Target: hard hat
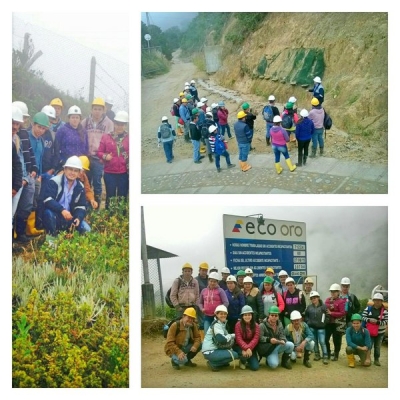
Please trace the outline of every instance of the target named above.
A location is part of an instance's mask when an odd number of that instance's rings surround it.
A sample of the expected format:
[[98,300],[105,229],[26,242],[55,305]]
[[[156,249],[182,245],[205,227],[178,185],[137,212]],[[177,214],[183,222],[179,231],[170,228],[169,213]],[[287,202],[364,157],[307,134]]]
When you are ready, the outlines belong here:
[[279,309],[276,305],[273,305],[269,308],[268,313],[271,314],[280,314],[280,310]]
[[302,318],[302,317],[299,311],[295,310],[291,312],[290,316],[290,320],[297,320]]
[[285,270],[281,270],[278,274],[278,277],[283,276],[288,276],[288,274]]
[[220,280],[220,276],[218,272],[211,272],[208,277],[208,279],[214,279],[218,281]]
[[319,293],[316,291],[311,291],[310,294],[310,298],[315,297],[320,297]]
[[242,316],[242,314],[249,313],[254,313],[254,312],[251,306],[247,305],[246,305],[242,307],[240,315],[241,314]]
[[239,270],[236,275],[237,276],[246,276],[246,275],[245,271],[241,270]]
[[253,283],[253,281],[252,277],[248,276],[246,276],[243,281],[243,283]]
[[200,114],[199,113],[199,109],[197,108],[193,108],[192,111],[192,115]]
[[209,268],[209,267],[208,263],[204,262],[200,263],[199,267],[200,269],[204,269],[208,270]]
[[207,98],[203,97],[199,100],[202,102],[205,103],[209,100]]
[[92,106],[96,105],[105,107],[105,102],[103,98],[95,98],[92,103]]
[[173,103],[175,103],[179,101],[179,99],[178,98],[174,98],[173,101]]
[[28,112],[28,108],[26,104],[27,103],[25,103],[21,101],[15,101],[11,104],[18,107],[22,112],[23,116],[29,117],[30,116]]
[[118,111],[115,116],[114,119],[114,121],[125,123],[128,123],[129,121],[129,116],[127,112],[125,111]]
[[35,114],[33,118],[33,123],[35,123],[37,124],[48,128],[50,125],[49,119],[47,115],[43,112],[39,112]]
[[237,115],[237,118],[240,119],[244,118],[246,117],[246,113],[243,111],[239,111]]
[[225,106],[225,103],[223,101],[219,101],[221,102],[218,102],[218,106],[221,107],[221,106]]
[[187,90],[189,90],[190,86],[189,88],[189,84],[187,85],[186,85],[184,89]]
[[350,279],[347,277],[343,277],[341,280],[341,285],[350,285]]
[[336,283],[335,283],[331,285],[329,291],[340,291],[340,285]]
[[225,267],[224,266],[221,270],[221,273],[225,273],[230,274],[230,272],[229,268]]
[[308,117],[309,114],[307,110],[306,109],[302,109],[300,112],[300,114],[303,118]]
[[289,102],[287,102],[285,106],[286,109],[293,109],[293,103]]
[[321,78],[317,76],[312,80],[317,83],[321,83]]
[[183,98],[182,101],[182,103],[187,103],[188,102],[186,98]]
[[275,123],[282,122],[282,118],[278,115],[276,115],[275,117],[274,115],[273,122]]
[[267,272],[274,273],[274,272],[273,268],[269,267],[264,271]]
[[209,117],[213,117],[213,116],[212,112],[206,112],[205,115]]
[[211,110],[212,112],[212,108],[209,106],[207,106],[206,109],[206,113],[209,113],[210,112],[212,116]]
[[12,106],[12,119],[13,121],[22,123],[24,122],[23,118],[23,114],[20,108],[16,106]]
[[113,99],[111,99],[113,98],[108,96],[105,100],[105,103],[111,105],[115,104],[114,103]]
[[81,110],[78,106],[74,105],[70,107],[67,114],[68,116],[73,115],[81,115]]
[[383,295],[380,293],[375,293],[373,297],[373,300],[382,300],[383,302],[384,298]]
[[189,269],[193,270],[193,267],[190,265],[192,264],[186,263],[182,266],[182,270],[185,269]]
[[185,86],[189,86],[190,85],[189,82],[185,82]]
[[195,83],[194,84],[196,83],[195,80],[191,80],[190,84],[191,82],[191,84]]
[[268,283],[272,284],[274,281],[272,277],[266,276],[263,281],[263,283]]
[[286,285],[291,282],[294,283],[295,283],[294,279],[290,277],[288,277],[287,279],[286,277],[285,283]]
[[250,268],[246,268],[245,271],[246,274],[251,273],[249,274],[253,274],[253,270]]
[[168,117],[167,116],[163,116],[161,120],[163,122],[164,121],[168,121]]
[[197,313],[196,315],[196,310],[192,307],[188,307],[190,308],[186,308],[184,312],[183,313],[183,314],[193,318],[196,319]]
[[210,272],[218,272],[218,270],[215,266],[211,266],[210,268]]
[[50,105],[53,106],[58,106],[63,107],[63,104],[60,98],[55,98],[51,100]]
[[217,129],[218,128],[214,125],[211,125],[208,130],[209,130],[209,133],[212,133],[216,131]]
[[197,102],[197,106],[195,107],[199,107],[198,108],[203,106],[204,104],[204,103],[200,101],[201,102]]
[[313,97],[311,101],[311,104],[314,106],[318,106],[319,104],[319,100],[317,98]]
[[243,102],[242,109],[245,110],[247,109],[250,108],[250,105],[246,102],[244,104]]
[[353,314],[351,317],[351,321],[356,320],[357,320],[361,321],[362,319],[361,315],[356,313],[357,314]]
[[187,95],[185,96],[187,100],[189,100],[193,98],[193,96],[189,94],[185,94]]
[[297,99],[293,96],[291,96],[288,101],[289,102],[294,104],[295,102],[296,104]]
[[82,164],[82,168],[88,171],[90,171],[90,167],[89,169],[90,163],[89,158],[87,156],[81,155],[83,156],[79,156],[79,160],[80,159]]
[[310,283],[314,284],[314,282],[311,277],[307,277],[304,282],[305,283]]
[[218,305],[220,306],[217,306],[214,312],[214,314],[217,314],[219,312],[223,312],[228,313],[228,311],[226,307],[227,306],[222,305]]
[[54,107],[50,105],[47,105],[43,107],[41,111],[42,112],[44,113],[50,118],[56,119],[56,113]]
[[275,96],[274,95],[270,95],[268,98],[269,101],[275,101]]
[[180,92],[179,95],[180,96],[184,96],[186,94],[184,92]]
[[218,107],[218,103],[212,103],[211,108],[214,109],[217,107]]
[[233,275],[229,275],[227,278],[226,282],[237,282],[236,277]]
[[81,170],[82,170],[82,163],[78,156],[71,156],[71,157],[67,159],[66,164],[65,162],[64,167],[68,167],[77,168]]

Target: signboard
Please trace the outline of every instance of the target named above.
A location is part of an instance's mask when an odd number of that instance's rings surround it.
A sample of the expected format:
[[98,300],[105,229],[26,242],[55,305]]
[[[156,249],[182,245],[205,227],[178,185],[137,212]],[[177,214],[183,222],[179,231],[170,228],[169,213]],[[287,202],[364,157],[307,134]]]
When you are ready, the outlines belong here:
[[269,267],[273,268],[277,277],[279,271],[284,270],[297,282],[301,276],[307,276],[306,224],[302,222],[275,220],[251,217],[236,216],[224,214],[223,219],[224,240],[226,264],[232,274],[236,275],[239,270],[252,269],[254,274],[252,279],[259,285],[265,276],[265,270]]

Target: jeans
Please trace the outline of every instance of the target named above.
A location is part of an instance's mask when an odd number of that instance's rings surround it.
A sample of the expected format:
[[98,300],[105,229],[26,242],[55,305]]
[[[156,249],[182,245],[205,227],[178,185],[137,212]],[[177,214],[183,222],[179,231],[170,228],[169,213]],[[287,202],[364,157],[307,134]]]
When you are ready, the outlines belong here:
[[92,185],[95,196],[101,196],[102,192],[102,179],[104,167],[103,165],[97,157],[90,156],[89,158],[90,162],[90,171],[86,171],[88,178],[88,179],[91,184]]
[[[310,351],[312,352],[314,351],[315,343],[312,339],[311,341],[306,343],[304,347],[305,352],[306,351]],[[296,354],[296,350],[298,346],[300,343],[297,345],[294,344],[294,348],[291,355],[291,359],[294,360],[297,358]]]
[[314,336],[315,346],[315,354],[319,354],[319,344],[321,347],[323,356],[326,357],[328,356],[327,347],[325,341],[325,328],[323,328],[319,329],[310,327],[310,329],[312,332]]
[[240,347],[240,346],[236,344],[233,346],[233,350],[238,353],[239,358],[242,363],[244,364],[248,363],[249,367],[249,369],[253,371],[257,371],[259,368],[258,356],[256,351],[252,349],[252,356],[250,357],[243,357],[242,355],[243,351]]
[[292,342],[288,341],[283,345],[279,345],[275,346],[275,347],[271,354],[267,356],[266,361],[266,365],[267,365],[271,368],[277,368],[279,364],[279,354],[284,353],[291,354],[292,350],[293,352],[294,345]]
[[364,364],[367,355],[367,351],[358,349],[354,349],[350,346],[347,346],[346,349],[346,354],[349,355],[351,354],[358,355],[360,358],[361,363]]
[[115,174],[105,173],[104,175],[104,179],[106,190],[106,204],[105,206],[108,210],[110,198],[117,196],[127,198],[128,194],[129,182],[129,177],[128,173]]
[[[215,164],[217,169],[221,168],[220,167],[220,157],[222,156],[215,153]],[[227,165],[229,165],[231,164],[230,157],[229,153],[225,150],[225,152],[221,155],[224,156],[226,159]]]
[[[59,213],[55,213],[49,209],[45,209],[43,215],[43,224],[44,228],[50,235],[55,236],[60,231],[66,231],[70,228],[74,221],[74,218],[68,221]],[[87,222],[81,220],[79,226],[75,228],[81,235],[91,230]]]
[[275,155],[275,163],[279,163],[280,162],[280,158],[281,152],[286,160],[290,157],[289,156],[288,150],[286,145],[282,146],[279,146],[272,144],[272,149]]
[[220,132],[223,137],[225,133],[225,130],[227,130],[228,137],[230,138],[232,137],[229,124],[225,124],[227,125],[220,125],[221,130]]
[[173,158],[173,146],[174,140],[169,140],[171,141],[163,142],[163,147],[168,164],[169,163],[171,163]]
[[334,348],[334,352],[337,356],[339,353],[341,348],[342,338],[342,333],[336,331],[336,324],[327,324],[326,329],[326,336],[325,341],[327,349],[328,356],[331,356],[332,354],[330,347],[330,339],[331,335],[333,338]]
[[377,334],[379,335],[375,337],[371,337],[371,342],[372,344],[371,351],[373,346],[374,350],[374,360],[379,360],[380,356],[380,352],[382,341],[383,341],[384,333],[380,333],[382,334]]
[[266,138],[270,138],[270,130],[273,125],[273,123],[271,122],[267,122],[266,125]]
[[199,351],[200,351],[202,346],[200,345],[198,349],[194,354],[194,352],[190,352],[191,347],[193,346],[193,342],[189,342],[187,345],[182,347],[181,349],[185,354],[185,356],[183,360],[179,360],[178,356],[174,354],[171,357],[175,364],[182,365],[186,364],[187,362],[196,356]]
[[205,138],[205,146],[206,144],[207,155],[213,154],[212,153],[211,146],[209,142],[209,139],[207,138]]
[[322,128],[315,128],[312,137],[312,147],[313,149],[317,149],[319,143],[319,147],[322,148],[324,147],[324,143],[323,134],[324,129]]
[[204,358],[209,361],[210,365],[214,367],[220,367],[228,364],[233,361],[233,359],[237,359],[239,358],[239,357],[236,351],[232,350],[221,349],[217,349],[207,354],[203,353]]
[[247,162],[249,152],[250,150],[250,143],[238,143],[239,153],[239,161],[245,162],[246,160]]
[[298,162],[302,164],[303,156],[306,158],[308,157],[309,144],[311,140],[312,139],[309,139],[305,141],[302,140],[298,140]]
[[199,161],[200,159],[200,141],[198,140],[193,140],[192,138],[193,150],[193,158],[194,162]]

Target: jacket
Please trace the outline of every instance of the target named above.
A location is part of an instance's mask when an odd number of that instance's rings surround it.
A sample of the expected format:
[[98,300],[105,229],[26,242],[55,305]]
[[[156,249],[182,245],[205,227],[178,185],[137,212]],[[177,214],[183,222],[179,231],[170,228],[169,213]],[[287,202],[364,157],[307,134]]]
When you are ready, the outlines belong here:
[[340,298],[334,299],[333,300],[330,296],[325,300],[325,304],[327,307],[331,312],[330,317],[328,323],[335,323],[335,319],[341,318],[342,317],[346,315],[345,306],[345,299]]
[[306,117],[305,118],[300,120],[300,121],[296,126],[295,131],[296,139],[298,140],[305,141],[310,140],[314,132],[314,124],[312,120]]
[[179,115],[185,123],[190,121],[190,113],[188,107],[186,106],[182,103],[179,108]]
[[291,312],[295,310],[299,311],[303,316],[306,308],[305,296],[301,290],[296,288],[293,294],[291,294],[288,290],[284,293],[283,298],[285,306],[284,312],[284,316],[288,318],[290,318],[290,316]]
[[[368,323],[371,318],[378,320],[379,321],[379,325],[378,334],[384,334],[388,323],[388,311],[383,305],[382,307],[378,309],[372,306],[367,306],[364,310],[362,314],[363,321]],[[383,311],[382,318],[380,318],[381,310],[383,307]]]
[[252,131],[254,128],[254,122],[257,117],[253,113],[249,112],[247,113],[246,114],[245,121],[246,123]]
[[95,123],[90,115],[82,121],[82,125],[87,132],[88,140],[88,155],[91,156],[97,157],[97,153],[102,136],[106,134],[110,133],[114,131],[114,125],[112,121],[104,113],[99,122]]
[[245,299],[243,293],[241,293],[235,298],[233,297],[233,293],[231,292],[227,289],[225,291],[229,304],[227,308],[228,310],[228,319],[231,320],[235,320],[239,319],[241,311],[241,310],[245,304]]
[[212,290],[208,287],[204,289],[201,293],[198,301],[198,305],[201,311],[207,316],[213,316],[215,309],[218,305],[224,305],[228,308],[229,304],[225,291],[218,286]]
[[48,129],[43,135],[42,137],[44,145],[44,150],[42,162],[42,171],[45,172],[50,171],[48,170],[56,169],[57,165],[57,156],[55,153],[55,141],[52,134],[50,130]]
[[[182,351],[181,349],[185,342],[187,333],[187,330],[189,330],[189,343],[193,343],[192,347],[195,347],[196,351],[200,347],[201,339],[198,327],[194,322],[192,327],[185,327],[181,318],[180,320],[173,323],[170,327],[167,334],[166,342],[164,348],[166,355],[170,356],[174,355],[179,355]],[[177,324],[179,324],[179,331],[176,335],[177,329]]]
[[[125,132],[120,136],[119,134],[116,139],[113,134],[104,134],[101,139],[97,153],[99,159],[103,160],[104,166],[104,172],[112,174],[122,174],[128,172],[127,166],[127,162],[129,153],[129,136],[127,132]],[[104,160],[104,157],[108,154],[112,154],[112,159],[108,161]]]
[[372,343],[369,331],[365,328],[361,327],[360,328],[358,332],[356,332],[354,328],[351,326],[346,329],[346,334],[345,332],[347,346],[351,347],[355,350],[358,346],[362,347],[365,346],[369,349],[371,349],[372,345]]
[[323,124],[325,113],[324,109],[319,105],[320,106],[313,106],[309,113],[309,114],[308,118],[313,121],[315,129],[321,129],[323,128]]
[[312,303],[307,307],[304,315],[305,321],[309,327],[317,329],[321,329],[325,328],[326,323],[329,318],[326,314],[327,306],[319,299],[319,304],[315,307]]
[[249,349],[254,350],[257,345],[259,341],[260,333],[260,327],[258,323],[255,324],[255,330],[254,335],[250,328],[250,324],[245,324],[245,332],[242,331],[241,321],[238,321],[235,326],[235,341],[238,346],[243,350]]
[[202,346],[202,352],[204,352],[219,350],[214,341],[222,343],[226,343],[235,338],[235,334],[229,334],[226,328],[226,322],[224,323],[220,321],[214,317],[215,324],[213,323],[205,334],[204,340]]
[[36,164],[38,168],[38,175],[41,175],[43,171],[42,172],[42,168],[44,149],[44,143],[42,137],[43,136],[36,137],[33,135],[32,130],[29,130],[28,133],[32,149],[35,156]]
[[32,172],[38,173],[38,169],[36,161],[32,147],[30,141],[28,132],[24,129],[20,129],[17,134],[19,138],[20,142],[20,151],[22,151],[25,166],[26,174],[30,174]]
[[308,325],[304,322],[301,322],[299,327],[301,334],[301,340],[300,342],[296,342],[296,332],[292,323],[291,323],[285,327],[285,333],[287,340],[293,342],[295,346],[300,345],[301,341],[306,340],[306,342],[310,342],[314,340],[314,336]]
[[227,125],[228,123],[228,117],[229,113],[228,109],[225,108],[223,109],[219,107],[218,106],[217,116],[218,114],[219,125]]
[[201,137],[201,133],[199,128],[198,127],[195,122],[191,121],[189,125],[190,133],[190,138],[193,140],[200,141]]
[[253,287],[250,291],[248,295],[245,294],[246,305],[247,305],[251,306],[254,312],[254,317],[256,322],[257,322],[261,319],[265,318],[263,305],[260,292],[259,292],[258,288],[254,287]]
[[268,318],[266,318],[259,324],[260,328],[260,333],[259,342],[262,343],[270,343],[270,340],[273,338],[287,342],[287,339],[284,332],[284,328],[281,322],[282,321],[277,320],[277,328],[275,331],[272,327],[268,322]]
[[339,297],[344,299],[345,301],[346,320],[348,323],[351,319],[351,316],[356,313],[360,313],[360,306],[361,308],[358,298],[352,293],[344,294],[340,293]]
[[239,120],[234,123],[234,130],[236,137],[237,143],[240,144],[244,144],[251,143],[251,142],[253,135],[249,127],[244,121],[240,120]]
[[[192,277],[188,282],[182,279],[182,275],[177,278],[174,281],[171,288],[170,297],[172,303],[174,307],[183,306],[194,306],[198,300],[199,296],[199,286],[197,280]],[[179,291],[177,290],[179,285]]]
[[204,279],[199,276],[201,275],[199,275],[195,278],[198,282],[199,286],[199,294],[201,293],[203,289],[205,289],[208,285],[208,274]]
[[268,311],[271,306],[274,305],[278,306],[281,313],[284,309],[285,305],[282,297],[280,293],[272,291],[268,292],[267,293],[265,290],[261,292],[261,297],[263,304],[265,317],[269,315]]
[[12,189],[16,192],[18,192],[22,185],[22,165],[19,157],[14,143],[12,143]]
[[287,131],[279,125],[275,125],[271,127],[270,132],[272,145],[279,146],[285,146],[288,141],[289,143],[289,137]]

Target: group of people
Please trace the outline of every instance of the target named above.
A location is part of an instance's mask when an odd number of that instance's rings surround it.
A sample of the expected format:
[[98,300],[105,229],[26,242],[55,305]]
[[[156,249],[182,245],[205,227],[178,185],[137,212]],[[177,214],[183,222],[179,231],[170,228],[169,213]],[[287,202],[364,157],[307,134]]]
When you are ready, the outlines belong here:
[[[233,126],[234,135],[232,131],[228,121],[229,113],[223,100],[208,106],[208,98],[199,99],[195,81],[186,82],[183,90],[173,101],[171,113],[174,117],[174,124],[170,123],[167,116],[163,116],[157,133],[158,143],[163,145],[166,158],[168,163],[172,163],[173,157],[173,145],[179,134],[184,133],[185,142],[193,142],[193,163],[200,164],[205,156],[201,155],[200,149],[202,143],[210,162],[215,161],[216,170],[221,173],[220,157],[224,155],[228,169],[233,167],[228,150],[228,140],[236,137],[239,153],[238,157],[241,170],[245,172],[252,168],[248,161],[248,157],[251,150],[254,131],[254,125],[258,112],[252,109],[248,102],[243,103]],[[324,151],[323,127],[325,112],[322,106],[324,99],[324,89],[321,78],[317,76],[314,80],[314,87],[308,90],[314,94],[311,103],[311,110],[303,109],[298,113],[296,103],[297,99],[292,95],[281,112],[276,105],[276,99],[274,95],[269,96],[268,103],[263,110],[263,115],[266,125],[266,140],[267,146],[271,145],[275,156],[275,168],[279,175],[283,170],[279,161],[282,153],[290,171],[306,165],[310,141],[312,141],[312,149],[311,158],[316,157],[318,145],[322,156]],[[298,162],[294,165],[290,159],[289,148],[291,143],[296,143],[298,150]]]
[[124,111],[112,112],[112,98],[106,100],[99,97],[92,101],[90,115],[84,118],[81,109],[76,104],[69,107],[66,114],[66,122],[62,118],[64,104],[60,98],[54,98],[31,118],[26,102],[18,101],[12,102],[12,190],[13,218],[13,241],[26,244],[35,236],[44,232],[53,237],[60,231],[74,229],[81,233],[90,232],[90,226],[85,220],[87,208],[99,209],[102,195],[103,179],[106,191],[105,208],[109,207],[110,198],[117,196],[127,198],[129,186],[129,154],[128,113]]
[[[334,283],[329,287],[330,295],[323,301],[317,291],[313,290],[314,282],[311,277],[304,278],[303,289],[298,288],[294,280],[284,269],[276,275],[270,266],[265,271],[265,277],[258,288],[254,281],[252,269],[240,270],[234,276],[226,266],[219,271],[204,262],[199,265],[199,276],[193,277],[193,268],[188,262],[183,265],[181,274],[172,284],[170,298],[177,315],[176,321],[169,325],[164,351],[170,358],[173,369],[179,369],[184,365],[192,367],[197,365],[191,360],[201,351],[211,371],[219,371],[238,358],[240,369],[258,370],[263,356],[268,367],[275,368],[279,365],[290,370],[299,357],[306,368],[312,367],[310,356],[314,352],[314,362],[322,359],[323,365],[338,360],[344,334],[346,339],[346,353],[349,367],[355,368],[355,355],[359,356],[362,366],[371,366],[371,352],[373,347],[374,365],[380,366],[380,349],[388,322],[388,311],[383,302],[384,298],[381,293],[376,293],[368,306],[363,311],[356,295],[350,292],[350,278],[343,277],[340,284]],[[333,349],[330,342],[332,336]]]

